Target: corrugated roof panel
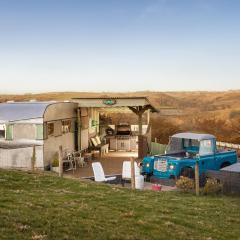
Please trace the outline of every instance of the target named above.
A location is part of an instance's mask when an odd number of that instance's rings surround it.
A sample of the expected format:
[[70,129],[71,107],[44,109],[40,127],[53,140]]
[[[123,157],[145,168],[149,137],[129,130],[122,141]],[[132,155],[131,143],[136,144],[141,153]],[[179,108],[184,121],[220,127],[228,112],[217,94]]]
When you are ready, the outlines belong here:
[[12,103],[1,103],[0,106],[0,122],[7,121],[13,121],[24,120],[29,119],[42,118],[44,114],[44,112],[47,106],[53,103],[54,102],[16,102]]

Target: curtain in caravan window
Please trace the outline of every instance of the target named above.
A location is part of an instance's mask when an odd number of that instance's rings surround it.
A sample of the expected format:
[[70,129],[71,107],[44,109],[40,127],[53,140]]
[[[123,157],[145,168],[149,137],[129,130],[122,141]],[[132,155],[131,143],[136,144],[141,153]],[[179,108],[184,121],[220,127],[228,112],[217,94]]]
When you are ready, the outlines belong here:
[[13,140],[13,124],[8,124],[10,125],[6,125],[6,140]]
[[4,124],[0,124],[0,138],[5,139],[6,134],[5,125]]
[[62,134],[62,121],[60,120],[56,121],[54,123],[54,136],[56,137],[57,136],[61,136]]
[[70,119],[66,119],[68,120],[62,120],[62,133],[67,133],[71,132],[72,120]]
[[73,133],[76,131],[76,127],[77,123],[76,119],[72,119],[71,121],[71,125],[70,132]]
[[43,138],[43,124],[37,124],[36,127],[36,140],[42,140]]

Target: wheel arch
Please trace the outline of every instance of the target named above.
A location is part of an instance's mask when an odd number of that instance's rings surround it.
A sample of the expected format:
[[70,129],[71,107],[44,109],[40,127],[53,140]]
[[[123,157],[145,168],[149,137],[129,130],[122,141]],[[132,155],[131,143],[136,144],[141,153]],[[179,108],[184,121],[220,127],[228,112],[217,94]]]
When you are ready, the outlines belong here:
[[220,166],[220,169],[231,165],[230,161],[226,160],[227,161],[222,162]]

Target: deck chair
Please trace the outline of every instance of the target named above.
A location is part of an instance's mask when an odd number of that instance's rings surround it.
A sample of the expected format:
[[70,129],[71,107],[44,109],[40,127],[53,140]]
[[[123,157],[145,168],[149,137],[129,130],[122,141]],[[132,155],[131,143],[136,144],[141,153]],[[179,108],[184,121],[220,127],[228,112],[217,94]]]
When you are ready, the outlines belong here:
[[105,177],[105,176],[102,166],[100,162],[95,162],[91,164],[93,165],[92,166],[94,174],[94,180],[97,182],[105,182],[112,181],[116,179],[116,176],[110,177]]
[[[126,181],[127,180],[131,180],[131,161],[125,161],[123,162],[122,173],[122,183],[123,187]],[[136,162],[134,162],[135,176],[135,177],[140,175],[140,168],[138,167]]]
[[110,144],[106,144],[102,143],[99,136],[94,136],[96,137],[91,138],[91,140],[90,144],[92,145],[91,150],[95,150],[99,151],[100,157],[106,153],[108,153],[109,145]]

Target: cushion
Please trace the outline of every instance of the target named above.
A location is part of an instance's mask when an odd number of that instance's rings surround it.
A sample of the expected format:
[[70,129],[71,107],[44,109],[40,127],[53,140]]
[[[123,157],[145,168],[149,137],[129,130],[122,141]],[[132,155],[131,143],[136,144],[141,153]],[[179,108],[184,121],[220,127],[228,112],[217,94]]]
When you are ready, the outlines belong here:
[[91,140],[94,146],[97,147],[98,145],[98,144],[95,138],[91,138]]
[[96,136],[95,139],[98,145],[101,145],[101,141],[99,136]]

